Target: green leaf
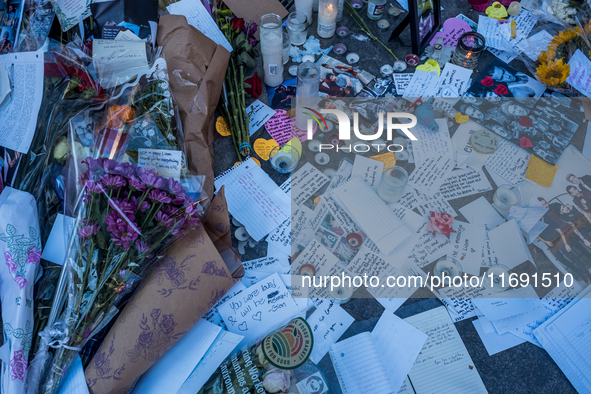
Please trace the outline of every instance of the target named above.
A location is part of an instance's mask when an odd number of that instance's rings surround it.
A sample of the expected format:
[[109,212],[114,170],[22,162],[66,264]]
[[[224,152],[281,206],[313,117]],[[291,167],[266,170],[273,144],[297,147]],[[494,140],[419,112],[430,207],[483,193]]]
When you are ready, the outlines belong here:
[[7,224],[6,231],[8,235],[13,236],[14,236],[16,232],[16,228],[12,225],[11,224]]
[[35,240],[37,237],[37,230],[32,227],[30,227],[29,230],[29,237],[31,240]]

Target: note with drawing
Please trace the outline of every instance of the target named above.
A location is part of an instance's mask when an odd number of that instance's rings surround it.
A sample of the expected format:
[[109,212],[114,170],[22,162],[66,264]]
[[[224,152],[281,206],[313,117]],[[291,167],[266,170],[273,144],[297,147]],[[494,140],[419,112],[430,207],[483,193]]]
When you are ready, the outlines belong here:
[[245,337],[242,343],[251,343],[268,332],[269,328],[282,323],[299,312],[299,308],[292,298],[289,291],[278,274],[275,273],[236,295],[218,307],[218,311],[231,332]]

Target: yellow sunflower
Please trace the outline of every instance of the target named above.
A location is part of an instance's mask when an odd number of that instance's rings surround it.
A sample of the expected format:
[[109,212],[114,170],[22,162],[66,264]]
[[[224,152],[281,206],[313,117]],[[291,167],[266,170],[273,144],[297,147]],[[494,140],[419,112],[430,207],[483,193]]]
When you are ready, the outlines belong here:
[[549,86],[554,86],[565,82],[570,73],[570,67],[568,64],[564,64],[563,60],[561,59],[554,61],[549,61],[549,62],[540,64],[536,71],[542,82]]
[[546,63],[554,59],[556,55],[556,48],[551,48],[549,47],[547,51],[542,51],[538,57],[538,61],[541,63]]

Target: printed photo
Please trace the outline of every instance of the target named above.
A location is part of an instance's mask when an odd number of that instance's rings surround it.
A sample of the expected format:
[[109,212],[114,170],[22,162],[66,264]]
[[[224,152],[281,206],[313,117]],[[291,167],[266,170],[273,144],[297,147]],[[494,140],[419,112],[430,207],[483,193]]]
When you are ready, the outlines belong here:
[[3,27],[0,31],[0,55],[1,55],[13,52],[15,44],[15,37],[16,29],[12,27]]
[[357,70],[351,66],[341,62],[329,56],[323,56],[318,63],[320,67],[321,74],[320,83],[320,96],[325,97],[354,97],[375,77],[364,71]]
[[558,169],[551,187],[545,187],[528,183],[522,187],[523,198],[527,200],[534,196],[548,211],[542,219],[547,226],[534,242],[560,270],[566,273],[571,273],[580,284],[585,286],[591,283],[591,163],[580,154],[574,147],[570,146],[558,161]]
[[267,94],[271,109],[281,109],[290,110],[292,107],[292,99],[296,97],[296,89],[297,79],[293,77],[292,79],[286,80],[280,85],[276,87],[267,87]]

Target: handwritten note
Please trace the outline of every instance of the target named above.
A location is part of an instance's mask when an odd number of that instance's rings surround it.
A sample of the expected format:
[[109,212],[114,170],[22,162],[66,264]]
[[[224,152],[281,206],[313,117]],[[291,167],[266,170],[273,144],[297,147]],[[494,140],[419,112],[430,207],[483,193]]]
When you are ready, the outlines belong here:
[[314,337],[314,348],[311,354],[311,359],[317,363],[327,354],[330,348],[344,333],[355,320],[353,317],[331,299],[323,299],[316,305],[316,309],[307,319],[308,323],[312,329]]
[[485,165],[486,168],[494,172],[511,183],[516,184],[522,181],[525,177],[531,154],[518,146],[504,139],[500,139],[498,149],[486,160]]
[[377,190],[381,177],[384,166],[384,163],[371,159],[361,155],[356,155],[352,172],[351,176],[354,177],[358,176],[362,178],[371,188],[377,192]]
[[[454,98],[462,96],[468,88],[468,83],[473,71],[450,63],[446,63],[439,79],[439,83],[434,97]],[[455,102],[450,105],[454,106]]]
[[168,178],[173,178],[178,181],[180,181],[182,156],[182,151],[151,149],[138,149],[138,166],[156,170],[160,176]]
[[578,49],[568,62],[571,69],[567,82],[584,95],[591,98],[591,61]]
[[430,232],[425,230],[427,223],[425,223],[417,232],[421,236],[415,244],[409,256],[409,257],[415,264],[421,268],[426,266],[437,259],[446,255],[455,249],[448,238],[442,234]]
[[450,318],[445,307],[440,307],[406,318],[405,320],[429,336],[408,375],[411,382],[416,392],[420,393],[433,392],[440,394],[474,393],[483,394],[488,393],[472,360],[458,332]]
[[478,171],[470,169],[459,169],[451,172],[450,176],[444,182],[439,189],[442,197],[446,200],[450,200],[481,193],[492,190],[492,186],[482,170]]
[[276,184],[250,157],[240,165],[216,178],[214,183],[217,190],[226,184],[225,192],[229,211],[239,222],[243,223],[252,238],[259,241],[287,219],[291,213],[291,204],[289,196],[282,191]]
[[295,205],[299,206],[307,200],[323,186],[329,181],[329,178],[318,169],[310,163],[308,162],[292,175],[291,186],[292,184],[291,195],[292,200]]
[[277,109],[272,117],[265,123],[265,127],[270,136],[281,146],[287,143],[292,137],[292,129],[291,118],[287,115],[287,111],[281,109]]
[[439,37],[443,38],[442,46],[447,46],[456,47],[458,41],[462,34],[472,31],[470,25],[465,21],[461,19],[457,18],[450,18],[444,21],[442,31],[436,33],[432,40],[429,42],[432,47],[436,42]]
[[402,95],[413,77],[414,73],[394,73],[393,76],[396,88],[397,94]]
[[244,336],[242,343],[251,343],[267,332],[268,328],[287,320],[299,311],[298,306],[291,297],[289,291],[277,273],[269,277],[241,292],[218,307],[219,312],[227,326],[229,331]]
[[506,49],[505,42],[508,42],[510,38],[510,22],[506,20],[499,20],[480,15],[479,14],[478,28],[477,32],[483,35],[485,39],[487,47],[494,48],[503,51]]
[[145,41],[122,41],[95,39],[93,42],[93,58],[99,71],[100,82],[103,87],[113,87],[125,83],[138,74],[148,69],[146,46]]
[[484,227],[458,221],[454,221],[453,227],[456,232],[450,234],[450,241],[455,249],[447,256],[459,261],[463,271],[471,275],[479,276],[480,272],[482,252],[486,231]]
[[251,136],[260,129],[260,127],[266,123],[271,117],[275,115],[275,110],[265,104],[257,99],[251,105],[246,108],[246,112],[249,117],[249,132]]
[[439,78],[438,73],[434,71],[428,72],[417,70],[414,74],[408,85],[402,94],[403,97],[413,98],[426,97],[432,97],[435,95],[438,82]]

